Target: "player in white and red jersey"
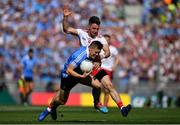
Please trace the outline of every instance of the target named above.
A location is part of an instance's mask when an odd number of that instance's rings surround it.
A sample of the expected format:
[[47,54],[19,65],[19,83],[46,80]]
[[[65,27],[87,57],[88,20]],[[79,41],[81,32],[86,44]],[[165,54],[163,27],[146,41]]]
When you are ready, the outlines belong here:
[[89,20],[89,24],[87,30],[73,28],[69,26],[68,27],[67,19],[68,21],[68,17],[71,13],[68,8],[64,8],[63,10],[64,14],[63,21],[63,31],[66,33],[68,33],[78,36],[79,40],[81,46],[88,46],[90,45],[92,41],[100,41],[102,45],[103,43],[103,48],[104,54],[100,56],[102,57],[100,58],[105,58],[110,56],[109,46],[106,40],[103,36],[98,34],[100,26],[100,19],[96,16],[92,16]]
[[[89,22],[89,24],[86,30],[73,28],[68,25],[68,16],[72,13],[69,9],[68,7],[64,7],[63,10],[63,15],[64,13],[63,20],[63,30],[65,33],[69,33],[78,36],[79,40],[81,46],[89,46],[92,41],[96,41],[96,40],[100,41],[103,45],[103,51],[101,55],[101,58],[105,58],[110,56],[109,46],[106,40],[103,36],[98,34],[100,26],[100,19],[96,16],[94,16],[90,17]],[[106,113],[106,110],[103,105],[99,102],[100,98],[101,89],[99,88],[93,88],[92,92],[94,100],[94,107],[99,111],[103,113]],[[96,63],[96,68],[97,68],[101,65],[98,63]]]
[[[113,74],[119,63],[120,62],[117,48],[115,46],[111,45],[111,39],[110,35],[106,34],[104,35],[103,35],[107,41],[109,45],[110,52],[110,56],[107,58],[105,58],[101,60],[102,64],[101,63],[101,68],[104,69],[109,76],[111,80],[112,83],[113,75]],[[104,94],[104,106],[108,107],[106,106],[108,106],[109,98],[109,93],[105,91]],[[108,112],[108,109],[107,110]]]
[[[98,32],[97,30],[95,34],[97,34],[97,35],[90,35],[90,33],[87,33],[91,31],[80,29],[76,29],[77,33],[78,36],[80,40],[79,40],[81,45],[84,46],[89,46],[92,42],[93,41],[100,41],[102,45],[103,44],[105,47],[104,52],[105,51],[107,51],[106,57],[110,56],[109,55],[108,48],[105,48],[108,47],[108,44],[105,38],[101,35],[99,35],[96,33]],[[99,19],[95,16],[92,17],[90,19],[94,20],[92,19]]]
[[[101,61],[101,67],[97,69],[94,69],[91,74],[94,76],[98,73],[103,69],[107,74],[109,77],[111,81],[111,84],[112,82],[113,76],[113,72],[114,72],[116,68],[119,63],[119,59],[118,52],[117,48],[112,45],[111,45],[110,41],[111,43],[111,39],[110,35],[106,34],[102,36],[104,36],[104,37],[107,41],[109,45],[110,52],[110,56],[106,58],[103,58]],[[108,107],[107,109],[109,98],[109,93],[108,91],[104,91],[105,95],[104,96],[104,109],[106,112],[107,113],[108,111]],[[110,85],[113,86],[112,84]]]
[[[100,20],[97,16],[93,16],[89,18],[89,23],[87,29],[88,30],[77,29],[69,26],[68,23],[68,16],[72,13],[67,6],[63,8],[63,30],[66,34],[67,33],[78,36],[80,41],[81,46],[89,46],[89,44],[93,41],[97,40],[103,44],[103,47],[102,52],[100,56],[102,56],[96,61],[99,61],[104,58],[106,58],[110,56],[110,53],[109,46],[106,40],[103,36],[99,35],[98,34],[100,27]],[[124,111],[120,109],[123,109],[127,110],[124,112],[126,112],[124,116],[128,116],[127,115],[131,107],[131,105],[127,106],[129,107],[124,107],[122,102],[118,94],[112,87],[113,87],[110,79],[106,72],[103,69],[100,68],[100,63],[96,63],[95,66],[94,71],[92,72],[92,76],[96,76],[93,73],[98,70],[99,69],[101,69],[101,70],[98,71],[100,76],[99,77],[105,76],[103,80],[100,81],[102,84],[105,90],[108,90],[109,93],[111,93],[112,97],[118,106],[123,114]],[[107,113],[106,107],[103,106],[99,101],[101,90],[100,88],[93,88],[92,95],[93,93],[94,103],[94,107],[99,111],[103,113]],[[95,80],[95,77],[94,78]]]

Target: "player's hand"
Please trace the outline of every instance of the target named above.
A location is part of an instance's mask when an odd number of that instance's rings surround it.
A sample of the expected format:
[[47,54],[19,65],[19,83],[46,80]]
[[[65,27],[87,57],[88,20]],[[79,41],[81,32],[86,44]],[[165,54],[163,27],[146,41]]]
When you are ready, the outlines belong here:
[[63,15],[66,17],[72,14],[72,12],[70,11],[68,6],[67,5],[63,7]]
[[88,72],[84,72],[82,76],[81,74],[81,78],[84,78],[88,76],[88,74],[89,76],[91,72],[86,73]]

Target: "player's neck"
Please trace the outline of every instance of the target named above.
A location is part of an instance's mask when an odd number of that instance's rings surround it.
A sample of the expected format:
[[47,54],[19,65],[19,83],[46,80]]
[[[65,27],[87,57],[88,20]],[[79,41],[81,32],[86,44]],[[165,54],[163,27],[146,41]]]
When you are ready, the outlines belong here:
[[88,30],[87,32],[90,38],[91,37],[92,39],[96,38],[96,36],[92,36]]

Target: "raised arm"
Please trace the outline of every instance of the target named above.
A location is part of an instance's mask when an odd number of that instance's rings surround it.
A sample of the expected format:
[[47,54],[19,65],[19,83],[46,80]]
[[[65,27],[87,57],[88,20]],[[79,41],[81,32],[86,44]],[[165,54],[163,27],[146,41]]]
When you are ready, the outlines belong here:
[[66,5],[64,8],[63,6],[63,30],[65,33],[69,33],[74,35],[78,35],[78,33],[76,29],[69,26],[68,21],[68,16],[72,14],[72,13]]

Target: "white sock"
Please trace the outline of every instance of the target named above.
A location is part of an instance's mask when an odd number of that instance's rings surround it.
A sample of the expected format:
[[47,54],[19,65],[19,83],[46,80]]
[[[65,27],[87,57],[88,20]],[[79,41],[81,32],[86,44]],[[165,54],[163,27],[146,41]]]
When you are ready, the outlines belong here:
[[52,109],[49,107],[47,107],[47,111],[50,112],[51,112]]
[[122,108],[125,106],[122,106],[121,109],[122,111]]

